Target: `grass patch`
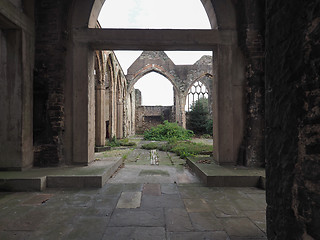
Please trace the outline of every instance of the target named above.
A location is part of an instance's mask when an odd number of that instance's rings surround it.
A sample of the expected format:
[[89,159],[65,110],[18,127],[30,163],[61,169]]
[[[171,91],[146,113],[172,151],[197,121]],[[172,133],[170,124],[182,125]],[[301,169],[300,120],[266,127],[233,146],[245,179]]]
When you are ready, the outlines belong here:
[[166,144],[154,143],[149,143],[142,146],[143,149],[149,149],[147,150],[153,149],[157,149],[161,151],[172,152],[184,159],[190,156],[200,155],[202,154],[206,154],[213,151],[213,147],[214,146],[201,143],[196,143],[189,141],[171,141]]
[[155,142],[150,142],[152,143],[145,144],[140,147],[143,149],[150,150],[155,149],[159,149],[160,144]]
[[123,161],[127,160],[128,156],[133,150],[134,149],[130,149],[130,151],[128,151],[122,155],[122,159]]
[[136,143],[134,142],[130,142],[129,139],[125,138],[126,139],[121,139],[119,140],[114,137],[113,136],[112,140],[109,141],[105,144],[111,147],[129,146],[136,146]]

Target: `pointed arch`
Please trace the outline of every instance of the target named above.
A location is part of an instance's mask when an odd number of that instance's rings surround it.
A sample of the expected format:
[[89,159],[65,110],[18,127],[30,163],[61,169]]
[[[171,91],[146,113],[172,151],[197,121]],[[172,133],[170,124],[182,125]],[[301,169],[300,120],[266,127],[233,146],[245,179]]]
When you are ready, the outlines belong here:
[[128,91],[130,94],[133,89],[135,84],[136,83],[144,76],[152,72],[158,73],[159,74],[163,76],[170,81],[173,86],[175,90],[175,91],[179,92],[179,89],[175,81],[175,79],[173,75],[161,66],[154,64],[148,64],[143,68],[138,70],[133,77],[128,86]]

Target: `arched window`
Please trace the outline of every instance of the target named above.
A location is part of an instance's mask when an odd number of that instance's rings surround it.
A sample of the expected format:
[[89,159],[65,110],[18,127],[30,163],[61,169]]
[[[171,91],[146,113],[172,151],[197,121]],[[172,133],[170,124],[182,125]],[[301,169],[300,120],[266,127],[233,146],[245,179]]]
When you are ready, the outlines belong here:
[[189,112],[191,109],[191,108],[196,101],[201,98],[208,98],[209,94],[207,89],[205,85],[200,81],[196,81],[189,90],[188,93],[186,101],[186,105],[185,110]]

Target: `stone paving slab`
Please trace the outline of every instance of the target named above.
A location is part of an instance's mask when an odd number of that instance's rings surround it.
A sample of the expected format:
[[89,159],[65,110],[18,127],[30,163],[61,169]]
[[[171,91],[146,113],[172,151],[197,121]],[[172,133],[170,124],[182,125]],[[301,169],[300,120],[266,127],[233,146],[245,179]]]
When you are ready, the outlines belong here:
[[168,208],[172,207],[177,208],[184,208],[184,204],[179,195],[177,194],[166,194],[168,195],[163,194],[159,196],[143,195],[141,204],[141,208]]
[[192,225],[188,214],[186,210],[182,208],[170,208],[165,210],[166,226],[168,231],[171,232],[182,232],[193,231],[194,229]]
[[81,216],[72,224],[72,229],[68,235],[67,235],[66,239],[71,240],[80,240],[97,239],[101,239],[103,236],[109,220],[103,217],[97,217],[89,216],[91,217]]
[[177,194],[179,193],[178,190],[177,184],[173,183],[174,184],[161,184],[161,193],[164,194]]
[[186,209],[189,213],[192,212],[209,212],[211,210],[209,205],[208,204],[204,199],[197,198],[195,199],[183,199]]
[[[117,173],[116,177],[112,178],[107,182],[112,183],[129,183],[133,182],[138,183],[178,183],[176,184],[185,183],[199,183],[199,179],[185,167],[183,170],[178,170],[174,167],[167,166],[133,165],[127,164],[123,169]],[[184,175],[183,182],[179,182],[177,176]]]
[[191,212],[193,213],[189,213],[189,214],[192,224],[194,227],[196,231],[222,231],[225,229],[224,228],[221,223],[219,218],[218,218],[211,212]]
[[161,195],[161,188],[160,184],[156,184],[146,183],[148,184],[144,184],[143,191],[143,193],[144,195],[159,196]]
[[118,202],[116,208],[139,208],[141,204],[141,192],[122,192],[122,193]]
[[255,224],[255,225],[259,227],[261,231],[266,232],[266,216],[265,211],[247,211],[243,213]]
[[53,195],[54,194],[38,194],[34,196],[29,199],[28,199],[21,204],[25,205],[39,205],[43,204],[50,199]]
[[159,208],[157,209],[143,209],[145,210],[139,209],[115,209],[111,217],[109,224],[109,226],[128,227],[136,226],[139,227],[164,227],[165,223],[164,218],[164,214],[163,209]]
[[131,239],[138,240],[145,240],[149,239],[156,240],[162,240],[166,239],[166,235],[165,228],[163,227],[108,227],[104,235],[103,240],[127,240]]
[[230,240],[230,239],[226,233],[227,232],[221,231],[215,231],[213,232],[177,232],[169,233],[167,239],[172,240],[196,240],[200,239],[217,240]]
[[243,237],[250,238],[264,238],[266,237],[264,233],[251,221],[247,218],[223,218],[221,222],[229,236],[232,237],[240,237],[245,238]]

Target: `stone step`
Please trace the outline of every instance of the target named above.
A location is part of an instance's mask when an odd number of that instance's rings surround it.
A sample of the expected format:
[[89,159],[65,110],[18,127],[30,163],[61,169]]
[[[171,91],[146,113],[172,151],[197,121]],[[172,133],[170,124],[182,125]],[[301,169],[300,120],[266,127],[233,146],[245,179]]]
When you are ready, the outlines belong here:
[[45,169],[32,169],[21,172],[0,172],[0,191],[42,191],[48,188],[101,188],[121,165],[123,162],[120,158],[113,161],[99,161],[95,162],[89,166],[81,167],[61,167]]
[[88,174],[86,175],[85,173],[80,175],[53,175],[47,176],[47,188],[101,188],[106,182],[115,172],[120,166],[122,164],[122,160],[118,159],[120,160],[114,162],[114,163],[107,166],[104,166],[104,170],[102,174],[96,174],[92,175]]
[[208,164],[198,163],[196,158],[190,158],[186,161],[188,165],[192,170],[200,179],[207,187],[256,187],[260,188],[265,189],[265,177],[263,169],[249,168],[239,167],[233,166],[220,166],[214,163],[211,157],[201,158],[201,161],[206,160],[211,163]]
[[43,191],[46,187],[46,177],[23,178],[15,178],[11,179],[6,178],[2,178],[0,173],[0,191],[17,192],[26,192],[39,191]]

